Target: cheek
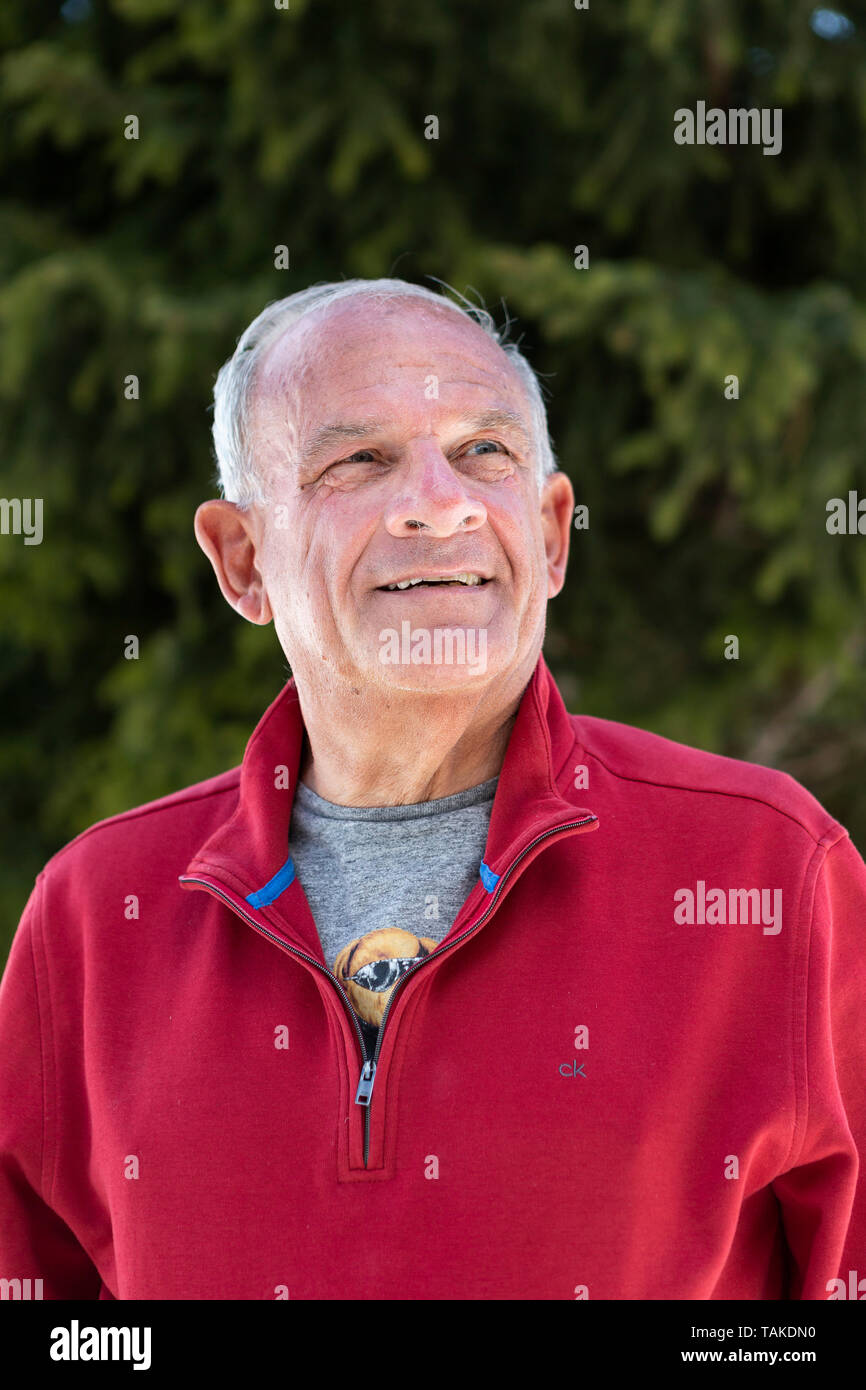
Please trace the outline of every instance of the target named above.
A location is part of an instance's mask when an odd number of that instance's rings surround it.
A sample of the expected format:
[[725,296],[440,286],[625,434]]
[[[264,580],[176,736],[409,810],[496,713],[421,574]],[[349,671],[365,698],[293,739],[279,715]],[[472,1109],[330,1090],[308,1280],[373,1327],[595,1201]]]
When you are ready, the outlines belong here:
[[514,583],[519,587],[534,586],[540,571],[546,572],[546,554],[540,518],[536,521],[530,518],[525,507],[517,498],[515,508],[499,508],[496,513],[489,513],[489,519],[510,568]]
[[349,520],[332,516],[311,518],[312,524],[293,519],[294,530],[275,531],[270,537],[263,559],[263,574],[272,606],[283,616],[285,623],[296,635],[313,633],[331,627],[346,610],[347,604],[343,595],[351,577],[347,547],[349,541],[345,532]]
[[304,625],[304,612],[315,606],[315,598],[311,591],[310,575],[305,572],[304,553],[300,551],[289,527],[285,529],[277,529],[269,535],[259,557],[259,565],[265,589],[269,599],[278,631],[282,628],[296,630]]
[[290,589],[296,571],[297,561],[289,529],[279,530],[270,536],[262,554],[261,570],[268,589],[283,593]]
[[[384,540],[386,499],[382,493],[374,497],[372,488],[362,497],[358,489],[348,493],[336,489],[322,499],[307,539],[306,570],[318,573],[320,586],[322,574],[328,576],[328,586],[337,593],[343,593],[351,588],[353,578],[368,556],[372,559],[377,545],[380,553],[383,545],[388,546],[389,540]],[[377,540],[377,534],[380,530],[384,534]]]

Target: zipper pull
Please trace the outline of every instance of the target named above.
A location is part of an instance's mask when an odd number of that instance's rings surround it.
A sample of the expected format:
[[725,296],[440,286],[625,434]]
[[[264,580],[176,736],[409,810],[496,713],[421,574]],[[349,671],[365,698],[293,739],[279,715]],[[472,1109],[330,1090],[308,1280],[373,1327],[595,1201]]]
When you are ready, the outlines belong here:
[[375,1078],[376,1063],[370,1060],[365,1063],[361,1073],[355,1098],[355,1104],[369,1107]]

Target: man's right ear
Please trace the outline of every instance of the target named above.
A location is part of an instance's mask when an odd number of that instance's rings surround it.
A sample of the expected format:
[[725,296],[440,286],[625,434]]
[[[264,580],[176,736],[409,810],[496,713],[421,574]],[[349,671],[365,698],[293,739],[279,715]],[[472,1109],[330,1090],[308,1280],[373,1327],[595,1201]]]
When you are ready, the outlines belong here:
[[222,499],[212,499],[200,504],[195,513],[194,528],[197,541],[212,565],[222,594],[231,607],[250,622],[264,626],[272,620],[273,615],[262,576],[256,564],[259,524],[253,509],[245,511],[232,502]]

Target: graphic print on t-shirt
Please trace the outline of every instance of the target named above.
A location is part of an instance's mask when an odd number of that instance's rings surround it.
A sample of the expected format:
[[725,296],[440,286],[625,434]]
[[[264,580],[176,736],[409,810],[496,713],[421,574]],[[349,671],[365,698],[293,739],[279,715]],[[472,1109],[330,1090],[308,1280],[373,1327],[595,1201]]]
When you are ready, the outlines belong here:
[[367,933],[348,943],[338,954],[333,965],[333,972],[345,986],[354,1010],[361,1020],[378,1028],[395,985],[402,975],[419,960],[427,956],[438,944],[434,939],[415,935],[399,928],[388,927]]

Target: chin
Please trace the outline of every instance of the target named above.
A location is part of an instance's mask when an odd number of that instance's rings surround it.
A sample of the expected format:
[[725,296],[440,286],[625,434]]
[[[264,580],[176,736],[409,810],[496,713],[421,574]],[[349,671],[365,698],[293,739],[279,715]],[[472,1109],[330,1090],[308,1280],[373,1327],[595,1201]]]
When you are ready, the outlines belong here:
[[399,627],[384,628],[378,632],[374,656],[379,681],[393,688],[412,690],[444,690],[471,687],[489,676],[492,665],[498,665],[496,651],[491,649],[488,626],[475,627],[464,624],[433,626],[416,625],[407,620],[400,623]]
[[469,668],[429,668],[425,670],[420,668],[391,667],[383,674],[377,673],[378,683],[390,689],[420,694],[453,693],[480,687],[491,678],[491,669]]

